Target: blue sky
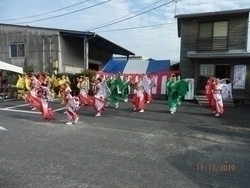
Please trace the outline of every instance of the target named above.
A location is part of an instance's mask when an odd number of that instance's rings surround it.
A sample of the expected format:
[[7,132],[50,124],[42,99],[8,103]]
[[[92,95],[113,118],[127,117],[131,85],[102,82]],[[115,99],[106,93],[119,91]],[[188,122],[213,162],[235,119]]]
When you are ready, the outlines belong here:
[[[170,0],[97,0],[55,0],[51,1],[45,0],[0,0],[0,23],[15,24],[34,26],[65,29],[84,31],[88,30],[92,31],[133,52],[137,55],[158,59],[169,59],[172,61],[178,61],[180,56],[180,40],[177,36],[177,26],[174,18],[175,12],[175,3],[173,2],[162,7],[128,20],[106,27],[101,28],[94,30],[90,30],[121,17],[126,18],[169,2]],[[184,14],[226,10],[246,8],[250,8],[250,1],[242,0],[178,0],[176,14]],[[101,3],[102,2],[107,2],[100,5],[68,15],[52,19],[42,21],[32,22],[33,21],[71,12]],[[17,19],[45,13],[57,10],[77,3],[82,3],[70,8],[44,15],[25,19]],[[148,6],[148,8],[136,13],[133,12]],[[118,30],[126,28],[134,28],[136,27],[143,27],[145,28]],[[144,27],[154,25],[154,27]],[[126,15],[130,16],[124,17]]]

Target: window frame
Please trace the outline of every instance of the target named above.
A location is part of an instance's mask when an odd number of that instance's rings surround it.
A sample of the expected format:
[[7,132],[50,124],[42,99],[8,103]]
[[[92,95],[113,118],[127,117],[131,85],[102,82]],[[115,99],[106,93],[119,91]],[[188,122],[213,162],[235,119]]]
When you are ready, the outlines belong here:
[[[11,43],[9,46],[9,51],[10,53],[9,54],[10,58],[16,59],[21,58],[25,58],[26,57],[26,53],[25,49],[26,51],[26,47],[25,43]],[[17,53],[16,51],[17,56],[16,57],[12,57],[12,52],[11,47],[14,45],[16,45],[17,49]],[[25,56],[19,56],[19,48],[18,47],[19,45],[23,45],[24,47],[24,53],[23,51],[24,55]]]
[[[228,50],[229,46],[229,24],[230,24],[229,20],[225,19],[221,20],[219,20],[209,21],[199,22],[198,29],[198,37],[197,39],[198,43],[197,43],[199,52],[200,51],[211,51],[224,50]],[[223,33],[227,33],[226,34],[225,36],[215,36],[214,37],[216,28],[215,27],[216,23],[223,23],[221,22],[226,22],[227,27],[227,31]],[[210,26],[207,30],[203,28],[202,28],[202,24],[211,24],[211,29]],[[203,32],[209,31],[209,33],[204,33],[200,31],[205,31]],[[219,45],[219,46],[216,45],[220,44]],[[207,35],[208,37],[205,36]],[[200,46],[201,44],[201,48]],[[212,37],[209,37],[210,36]],[[204,45],[205,44],[207,45]]]
[[212,24],[212,37],[214,37],[214,24],[220,22],[227,22],[227,35],[225,36],[228,36],[229,32],[229,20],[217,20],[219,21],[214,21],[204,22],[200,22],[199,25],[198,37],[200,38],[200,33],[201,35],[200,30],[200,25],[203,24]]

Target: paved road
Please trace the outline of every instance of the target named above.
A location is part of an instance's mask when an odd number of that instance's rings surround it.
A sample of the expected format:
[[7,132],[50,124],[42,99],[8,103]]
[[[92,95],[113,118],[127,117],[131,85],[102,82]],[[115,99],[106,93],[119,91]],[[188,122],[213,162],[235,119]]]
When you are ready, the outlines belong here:
[[94,117],[94,110],[90,106],[80,109],[80,120],[78,125],[64,125],[67,119],[59,102],[52,103],[53,108],[58,110],[56,114],[56,119],[48,123],[42,121],[40,114],[30,113],[29,107],[22,102],[8,102],[0,103],[0,126],[7,130],[0,129],[0,187],[29,188],[114,188],[194,188],[199,187],[204,188],[209,187],[227,188],[234,187],[245,188],[250,187],[249,175],[250,171],[250,129],[249,116],[250,108],[227,108],[224,117],[215,118],[209,109],[187,102],[180,107],[178,113],[173,115],[169,114],[164,101],[154,101],[153,105],[149,104],[145,113],[134,113],[131,108],[130,103],[120,103],[120,109],[106,108],[102,117]]

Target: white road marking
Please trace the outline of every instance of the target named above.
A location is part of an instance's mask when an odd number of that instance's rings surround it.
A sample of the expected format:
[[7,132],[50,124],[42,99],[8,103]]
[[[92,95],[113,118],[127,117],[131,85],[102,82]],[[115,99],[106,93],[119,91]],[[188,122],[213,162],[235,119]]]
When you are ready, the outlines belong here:
[[[41,112],[35,111],[20,110],[7,108],[0,108],[0,112],[2,110],[3,111],[18,112],[26,113],[35,114],[41,114]],[[54,110],[54,112],[65,110],[65,107],[61,108]]]
[[4,130],[7,131],[7,129],[3,128],[5,127],[0,126],[0,130]]
[[54,112],[61,111],[61,110],[65,110],[67,108],[64,107],[62,108],[61,108],[54,110]]
[[31,104],[21,104],[23,105],[19,105],[3,108],[5,109],[9,109],[16,108],[24,106],[27,106]]
[[34,111],[30,111],[20,110],[12,109],[4,108],[0,108],[0,110],[5,111],[19,112],[25,113],[38,114],[42,114],[40,112]]

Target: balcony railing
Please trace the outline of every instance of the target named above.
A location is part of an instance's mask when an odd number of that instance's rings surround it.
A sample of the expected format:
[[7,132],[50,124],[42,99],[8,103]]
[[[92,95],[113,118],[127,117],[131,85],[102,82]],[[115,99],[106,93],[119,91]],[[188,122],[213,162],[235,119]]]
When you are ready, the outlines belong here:
[[228,50],[229,44],[229,37],[227,36],[222,36],[220,37],[201,37],[197,38],[196,43],[196,51],[211,51],[224,50]]

